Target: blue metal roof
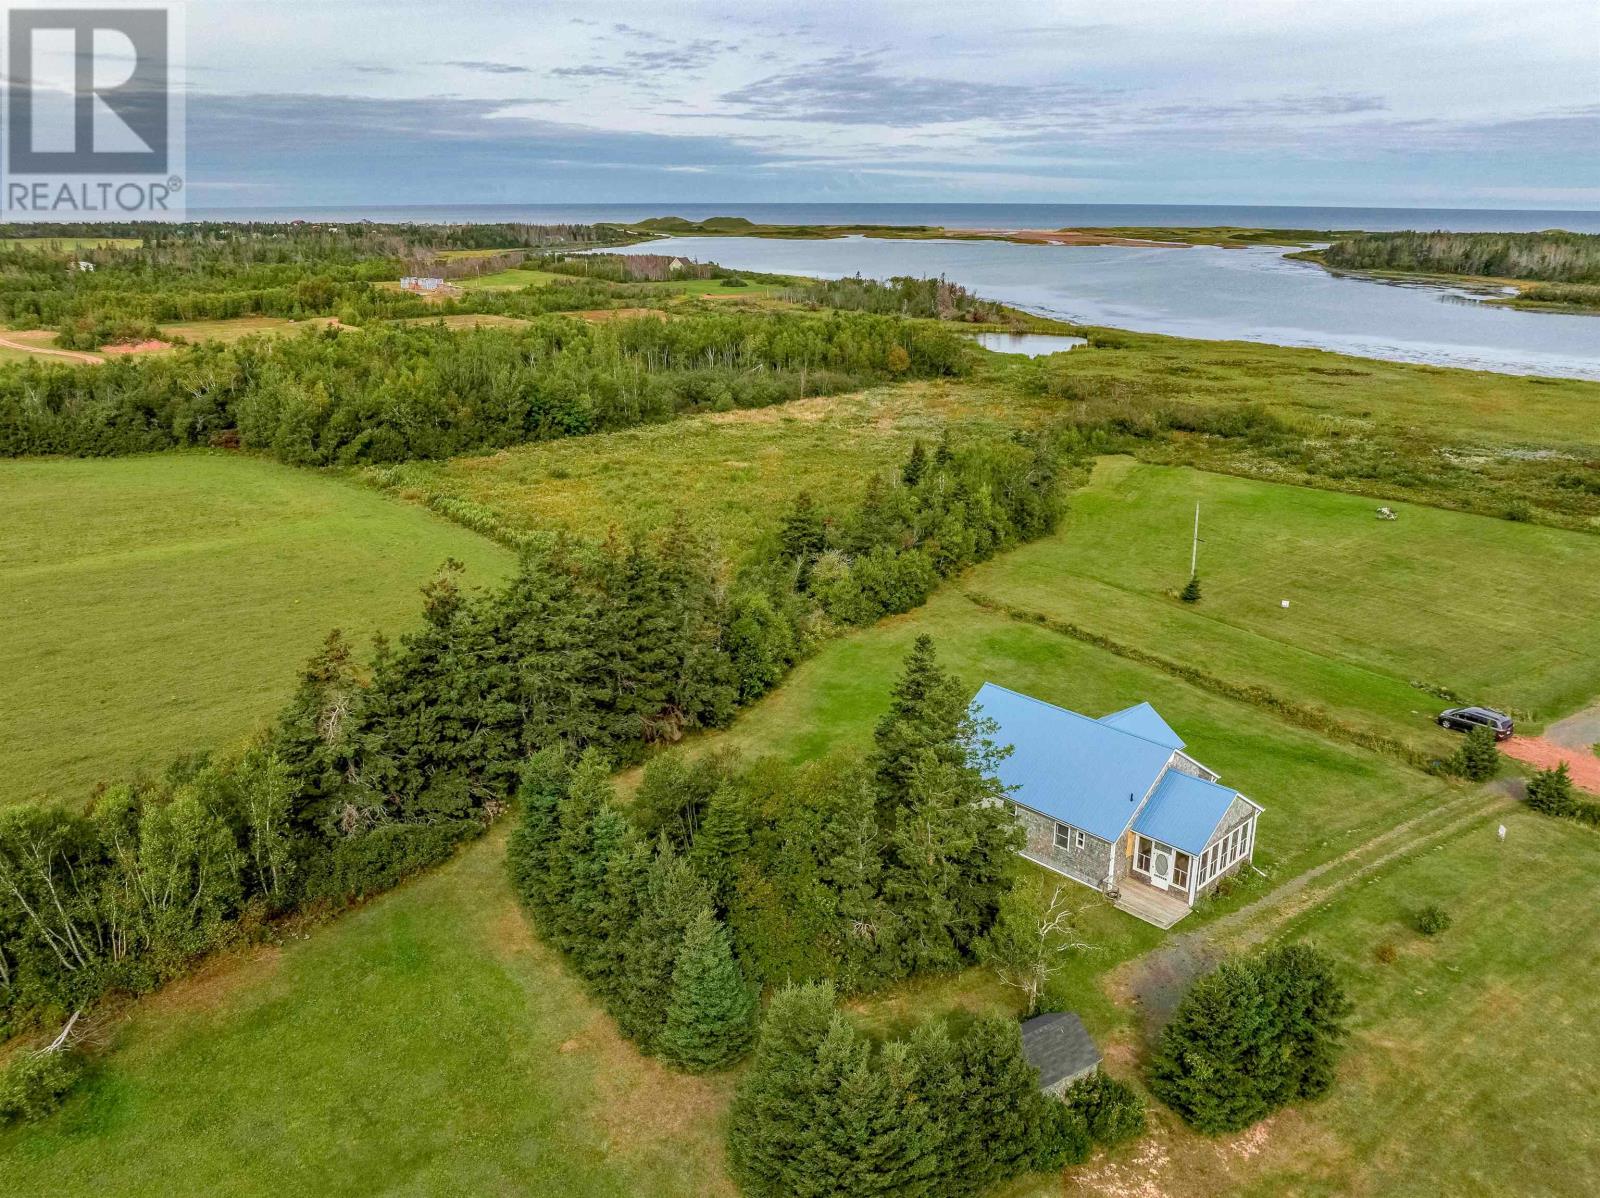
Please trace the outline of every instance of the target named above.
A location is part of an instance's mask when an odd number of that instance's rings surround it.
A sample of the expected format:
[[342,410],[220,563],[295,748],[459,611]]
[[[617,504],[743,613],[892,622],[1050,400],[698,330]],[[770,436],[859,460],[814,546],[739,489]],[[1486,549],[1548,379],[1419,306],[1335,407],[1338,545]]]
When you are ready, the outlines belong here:
[[1185,743],[1147,701],[1103,717],[1100,722],[1177,750],[1184,749]]
[[1193,855],[1201,854],[1237,795],[1233,789],[1169,769],[1132,826],[1135,832]]
[[997,722],[996,743],[1013,746],[1013,752],[1000,763],[997,773],[1018,803],[1105,840],[1114,841],[1121,836],[1170,757],[1173,747],[987,682],[973,699],[973,714]]

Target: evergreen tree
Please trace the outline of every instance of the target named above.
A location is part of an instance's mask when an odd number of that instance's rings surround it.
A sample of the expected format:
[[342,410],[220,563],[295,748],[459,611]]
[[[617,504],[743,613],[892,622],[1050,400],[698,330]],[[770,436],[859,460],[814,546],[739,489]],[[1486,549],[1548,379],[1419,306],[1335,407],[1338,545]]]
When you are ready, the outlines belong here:
[[542,927],[547,927],[552,909],[549,891],[550,853],[558,833],[560,807],[570,781],[571,771],[564,754],[559,749],[551,748],[536,754],[524,764],[517,794],[520,817],[508,841],[507,864],[514,892]]
[[964,1134],[948,1150],[954,1158],[964,1162],[958,1175],[979,1189],[1030,1170],[1039,1148],[1039,1133],[1045,1105],[1054,1101],[1041,1095],[1038,1072],[1023,1056],[1019,1025],[1013,1020],[993,1016],[977,1019],[956,1043],[955,1068],[964,1076],[968,1116],[960,1125]]
[[1198,603],[1201,598],[1201,589],[1198,576],[1194,574],[1180,591],[1180,600],[1191,604]]
[[725,926],[706,907],[697,914],[688,927],[673,968],[671,991],[660,1041],[660,1053],[672,1063],[694,1072],[722,1070],[747,1053],[755,1034],[756,995],[739,970]]
[[1537,771],[1528,782],[1526,790],[1526,801],[1531,808],[1552,815],[1570,815],[1574,810],[1576,802],[1567,762],[1561,761],[1554,768]]
[[1480,725],[1472,728],[1451,763],[1452,771],[1462,777],[1472,781],[1485,781],[1493,777],[1499,768],[1499,753],[1493,730]]
[[643,898],[636,923],[628,931],[619,989],[621,1000],[613,1012],[622,1030],[648,1054],[658,1051],[672,992],[674,967],[687,931],[696,914],[709,904],[706,888],[683,857],[662,842],[646,874]]
[[690,863],[706,885],[717,909],[726,910],[732,898],[738,865],[748,852],[751,842],[749,822],[739,790],[725,781],[710,797],[689,852]]
[[581,750],[593,733],[593,686],[597,667],[592,636],[597,621],[593,598],[578,584],[578,564],[564,539],[530,546],[521,555],[518,572],[499,597],[495,607],[497,635],[506,645],[512,672],[510,683],[522,720],[521,740],[525,751],[558,744]]
[[928,467],[928,455],[924,444],[921,439],[917,439],[905,464],[902,471],[902,480],[905,485],[915,487],[922,479]]
[[758,1198],[787,1198],[796,1193],[792,1180],[802,1153],[813,1143],[815,1101],[814,1094],[817,1054],[833,1023],[835,993],[830,983],[785,986],[773,996],[762,1023],[752,1063],[741,1079],[729,1114],[728,1145],[730,1168],[743,1191]]
[[615,1011],[628,999],[627,964],[631,931],[635,927],[646,902],[652,855],[648,844],[631,823],[627,823],[620,840],[607,859],[597,919],[604,932],[592,960],[590,980],[610,1010]]
[[804,491],[796,498],[795,505],[784,518],[779,533],[780,551],[785,561],[797,564],[800,570],[802,588],[811,565],[827,548],[825,523],[810,491]]
[[[588,928],[593,906],[597,903],[609,849],[598,853],[596,841],[602,811],[610,807],[613,793],[606,759],[595,749],[586,750],[573,772],[557,811],[556,834],[547,856],[546,890],[549,918],[544,931],[548,939],[563,952],[578,955],[588,942]],[[609,819],[603,833],[607,840],[621,833]]]
[[961,740],[968,723],[968,705],[962,686],[938,666],[933,638],[923,633],[917,637],[891,695],[890,708],[876,725],[873,757],[881,812],[892,818],[879,820],[886,829],[892,826],[894,809],[907,799],[912,773],[923,750],[932,751],[938,760],[957,765],[965,760],[965,750]]
[[1255,957],[1229,960],[1193,984],[1162,1034],[1149,1076],[1152,1091],[1197,1129],[1209,1133],[1240,1130],[1289,1102],[1321,1096],[1331,1085],[1350,1007],[1326,957],[1309,947],[1292,945],[1265,951]]

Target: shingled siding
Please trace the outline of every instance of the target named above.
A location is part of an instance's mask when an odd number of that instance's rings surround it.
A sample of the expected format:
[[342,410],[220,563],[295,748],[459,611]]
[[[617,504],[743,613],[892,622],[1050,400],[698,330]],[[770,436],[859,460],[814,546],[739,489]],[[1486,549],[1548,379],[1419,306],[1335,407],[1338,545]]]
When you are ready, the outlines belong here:
[[1022,806],[1013,804],[1013,810],[1026,835],[1023,853],[1037,862],[1097,889],[1104,885],[1110,864],[1110,843],[1085,832],[1083,849],[1058,848],[1055,843],[1056,821]]

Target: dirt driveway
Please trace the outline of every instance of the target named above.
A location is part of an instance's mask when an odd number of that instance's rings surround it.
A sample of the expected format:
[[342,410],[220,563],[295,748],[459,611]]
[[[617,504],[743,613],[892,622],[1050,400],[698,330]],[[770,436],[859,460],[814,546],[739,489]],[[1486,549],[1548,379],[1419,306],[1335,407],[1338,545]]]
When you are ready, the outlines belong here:
[[1514,736],[1500,745],[1501,751],[1510,757],[1539,769],[1552,768],[1562,761],[1567,763],[1573,783],[1577,788],[1595,795],[1600,795],[1600,759],[1590,747],[1572,748],[1555,742],[1548,737],[1532,737]]

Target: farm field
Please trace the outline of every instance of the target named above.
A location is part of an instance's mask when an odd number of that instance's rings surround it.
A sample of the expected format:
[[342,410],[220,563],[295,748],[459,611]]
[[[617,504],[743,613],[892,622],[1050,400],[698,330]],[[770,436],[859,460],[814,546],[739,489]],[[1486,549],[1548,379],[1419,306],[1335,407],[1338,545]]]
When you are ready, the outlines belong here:
[[[1600,539],[1583,534],[1405,504],[1395,521],[1376,520],[1374,500],[1108,457],[1099,462],[1089,484],[1073,494],[1061,532],[971,572],[965,586],[1019,608],[1064,620],[1219,675],[1327,708],[1349,722],[1432,749],[1450,744],[1428,719],[1445,703],[1412,683],[1449,688],[1465,701],[1505,706],[1542,722],[1581,706],[1600,691],[1600,626],[1595,622],[1593,580],[1600,575]],[[1188,575],[1195,504],[1200,504],[1202,602],[1192,606],[1173,601]]]
[[162,766],[176,753],[232,743],[271,715],[292,690],[296,669],[334,625],[358,637],[402,630],[421,610],[416,589],[451,555],[467,563],[469,580],[490,581],[510,569],[509,553],[424,511],[332,477],[243,457],[194,453],[100,460],[39,460],[0,462],[0,604],[8,614],[0,673],[8,681],[0,718],[0,793],[7,802],[45,791],[58,800],[78,801],[95,781]]

